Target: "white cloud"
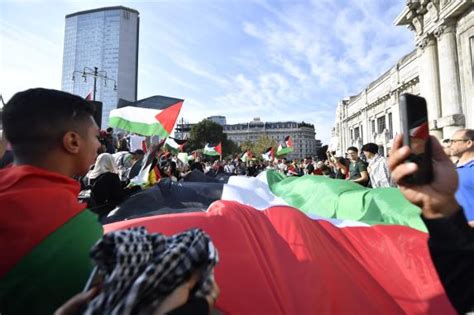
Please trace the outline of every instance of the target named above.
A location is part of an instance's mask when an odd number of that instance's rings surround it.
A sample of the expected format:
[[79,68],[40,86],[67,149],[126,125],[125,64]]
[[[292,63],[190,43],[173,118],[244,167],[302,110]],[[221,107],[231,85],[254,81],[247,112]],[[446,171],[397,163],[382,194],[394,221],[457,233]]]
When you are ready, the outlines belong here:
[[[382,11],[380,2],[370,0],[353,0],[343,5],[337,1],[329,1],[314,0],[309,6],[299,2],[282,2],[280,7],[269,1],[256,1],[271,15],[258,20],[246,21],[241,25],[244,32],[261,43],[264,48],[262,58],[266,58],[278,68],[282,77],[286,79],[288,86],[281,85],[277,88],[269,84],[264,85],[260,91],[241,89],[239,93],[231,92],[220,99],[237,104],[247,100],[247,107],[265,108],[270,111],[273,107],[284,108],[284,93],[291,104],[290,116],[294,119],[308,117],[317,125],[319,135],[327,141],[330,136],[337,101],[351,94],[356,94],[368,84],[395,64],[397,60],[414,48],[410,33],[392,26],[392,21],[403,5],[392,5],[387,11]],[[264,96],[266,107],[252,101],[247,95],[252,92],[256,92]],[[318,117],[324,112],[324,121],[299,112],[316,112]],[[309,99],[315,103],[309,104]]]
[[212,67],[208,65],[202,66],[187,56],[183,54],[174,54],[172,57],[173,62],[180,67],[185,70],[195,75],[212,81],[220,86],[224,86],[228,85],[228,81],[225,78],[210,71],[206,69]]

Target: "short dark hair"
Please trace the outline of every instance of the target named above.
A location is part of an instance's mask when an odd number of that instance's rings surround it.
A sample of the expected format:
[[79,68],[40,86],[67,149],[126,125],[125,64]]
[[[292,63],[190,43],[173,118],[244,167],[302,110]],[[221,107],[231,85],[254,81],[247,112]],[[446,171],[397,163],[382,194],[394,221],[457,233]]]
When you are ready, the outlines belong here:
[[356,147],[352,146],[348,148],[347,151],[353,151],[357,153],[358,151],[358,149]]
[[377,144],[373,143],[368,143],[363,145],[361,150],[363,151],[370,152],[370,153],[377,154],[379,150],[379,148]]
[[463,129],[464,133],[464,137],[468,138],[466,139],[473,140],[474,142],[474,130],[472,129]]
[[40,88],[36,88],[16,93],[7,103],[3,108],[2,123],[6,138],[12,146],[15,156],[21,158],[34,158],[34,155],[39,155],[47,153],[50,150],[57,147],[60,143],[64,134],[68,131],[73,130],[81,134],[85,133],[85,123],[92,123],[92,119],[94,112],[93,105],[82,98],[62,91]]

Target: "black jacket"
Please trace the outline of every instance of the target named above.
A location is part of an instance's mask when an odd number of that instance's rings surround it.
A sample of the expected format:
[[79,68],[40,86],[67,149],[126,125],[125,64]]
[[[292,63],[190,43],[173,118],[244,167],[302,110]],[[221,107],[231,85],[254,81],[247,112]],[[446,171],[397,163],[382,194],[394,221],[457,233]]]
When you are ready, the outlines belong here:
[[96,178],[91,180],[91,200],[92,198],[91,210],[99,215],[104,216],[109,212],[114,209],[117,205],[123,201],[126,195],[125,193],[118,175],[114,173],[108,172],[103,174],[102,174]]
[[464,213],[461,208],[453,217],[438,219],[423,219],[429,231],[430,236],[428,243],[432,259],[441,281],[451,302],[458,312],[462,314],[470,311],[474,311],[474,228],[471,228],[467,223]]

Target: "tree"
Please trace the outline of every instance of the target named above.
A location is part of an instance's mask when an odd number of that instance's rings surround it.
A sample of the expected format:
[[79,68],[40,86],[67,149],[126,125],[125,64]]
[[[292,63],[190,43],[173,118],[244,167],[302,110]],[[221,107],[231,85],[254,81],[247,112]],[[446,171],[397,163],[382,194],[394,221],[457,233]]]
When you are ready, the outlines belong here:
[[240,152],[239,148],[236,143],[232,141],[227,139],[227,135],[223,131],[223,127],[216,123],[206,119],[195,125],[191,128],[190,135],[187,144],[185,148],[189,152],[200,149],[203,149],[206,143],[212,146],[222,143],[223,156],[231,155]]
[[266,135],[264,135],[260,137],[254,145],[254,153],[259,155],[259,156],[265,152],[269,147],[274,147],[276,150],[277,146],[277,142],[273,139]]
[[242,151],[245,152],[245,151],[250,150],[254,155],[259,156],[265,152],[269,147],[277,147],[277,142],[273,139],[266,135],[264,135],[259,137],[259,139],[255,142],[253,142],[249,140],[244,141],[240,146]]
[[233,141],[229,139],[226,139],[223,143],[222,147],[223,151],[223,158],[226,157],[233,157],[236,153],[240,153],[241,151],[238,145]]
[[254,152],[254,144],[253,142],[249,140],[246,140],[240,144],[240,148],[242,152],[245,152],[249,150],[253,152]]
[[191,151],[204,148],[205,144],[208,143],[212,146],[224,141],[226,139],[226,135],[223,132],[223,127],[216,123],[209,120],[203,120],[191,128],[190,135],[187,144],[188,144],[187,149]]

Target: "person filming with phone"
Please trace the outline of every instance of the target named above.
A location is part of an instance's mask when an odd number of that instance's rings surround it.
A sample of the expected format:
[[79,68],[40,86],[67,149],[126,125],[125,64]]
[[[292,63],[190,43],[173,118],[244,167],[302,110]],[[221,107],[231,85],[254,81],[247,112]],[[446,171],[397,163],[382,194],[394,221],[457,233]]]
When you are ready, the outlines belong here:
[[[395,138],[388,162],[393,181],[398,185],[405,198],[422,209],[421,215],[429,233],[428,245],[434,265],[447,294],[452,304],[458,312],[463,314],[474,310],[474,230],[469,226],[462,206],[455,197],[460,179],[454,165],[446,154],[438,140],[434,136],[419,137],[424,131],[427,121],[426,103],[424,99],[413,95],[406,94],[401,96],[400,103],[403,135],[399,135]],[[420,141],[423,137],[425,141],[421,147]]]

